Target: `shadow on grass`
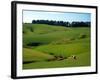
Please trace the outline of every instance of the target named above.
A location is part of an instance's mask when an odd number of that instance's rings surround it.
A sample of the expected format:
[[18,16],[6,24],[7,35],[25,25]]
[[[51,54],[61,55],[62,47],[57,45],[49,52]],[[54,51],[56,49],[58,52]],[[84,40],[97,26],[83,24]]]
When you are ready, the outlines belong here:
[[38,61],[24,61],[23,64],[28,64],[33,63]]

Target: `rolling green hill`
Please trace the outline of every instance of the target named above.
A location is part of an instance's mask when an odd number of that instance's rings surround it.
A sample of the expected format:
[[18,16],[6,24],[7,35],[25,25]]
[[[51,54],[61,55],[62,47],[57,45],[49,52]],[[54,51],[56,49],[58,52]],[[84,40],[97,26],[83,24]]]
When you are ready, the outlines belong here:
[[[86,66],[90,66],[90,28],[88,27],[78,27],[76,28],[60,26],[56,26],[44,24],[23,24],[23,66],[24,64],[23,69],[27,69],[42,68],[46,68],[63,67],[69,67]],[[74,55],[76,58],[75,60],[72,56]]]

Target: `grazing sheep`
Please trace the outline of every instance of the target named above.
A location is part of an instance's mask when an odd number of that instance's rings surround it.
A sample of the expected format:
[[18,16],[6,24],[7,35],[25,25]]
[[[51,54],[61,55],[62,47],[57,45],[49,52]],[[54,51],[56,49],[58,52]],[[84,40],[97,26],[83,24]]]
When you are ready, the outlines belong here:
[[67,58],[76,60],[77,59],[76,55],[73,55]]
[[76,60],[76,58],[77,60],[76,55],[72,55],[72,58]]

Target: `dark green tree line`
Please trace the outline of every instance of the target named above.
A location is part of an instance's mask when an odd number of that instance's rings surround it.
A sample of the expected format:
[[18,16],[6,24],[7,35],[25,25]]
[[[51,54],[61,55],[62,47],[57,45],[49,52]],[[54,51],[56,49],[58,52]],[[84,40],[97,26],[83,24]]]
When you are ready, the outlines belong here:
[[81,22],[77,21],[74,21],[70,23],[71,22],[65,21],[67,22],[63,21],[59,21],[47,20],[32,20],[32,24],[42,24],[55,25],[59,26],[72,27],[90,27],[91,25],[91,23],[89,22],[85,22],[79,21]]

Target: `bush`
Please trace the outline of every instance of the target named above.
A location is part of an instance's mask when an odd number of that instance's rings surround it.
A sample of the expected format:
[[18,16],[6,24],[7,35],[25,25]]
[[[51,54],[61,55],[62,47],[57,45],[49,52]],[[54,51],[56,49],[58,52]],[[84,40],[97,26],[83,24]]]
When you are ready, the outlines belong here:
[[80,34],[79,37],[81,39],[86,38],[86,34]]
[[23,30],[23,34],[26,34],[28,32],[25,30]]

